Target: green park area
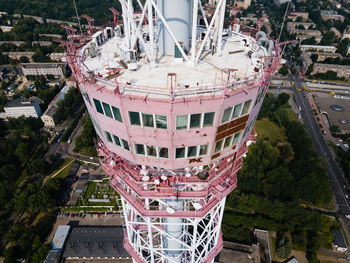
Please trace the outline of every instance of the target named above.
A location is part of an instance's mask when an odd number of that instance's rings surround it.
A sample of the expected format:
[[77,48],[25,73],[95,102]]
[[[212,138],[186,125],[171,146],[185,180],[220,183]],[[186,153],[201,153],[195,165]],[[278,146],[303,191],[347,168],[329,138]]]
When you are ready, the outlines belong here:
[[315,152],[312,141],[304,125],[298,120],[288,104],[289,94],[281,93],[277,97],[268,93],[265,99],[255,127],[258,135],[256,143],[250,146],[247,156],[244,160],[244,164],[238,175],[238,186],[227,198],[225,211],[222,226],[222,230],[225,240],[249,244],[253,243],[253,232],[255,228],[267,230],[275,236],[272,240],[273,246],[276,252],[275,257],[284,260],[295,251],[303,251],[308,261],[312,263],[320,262],[317,256],[321,247],[331,250],[332,244],[332,229],[340,229],[340,224],[336,218],[322,214],[309,207],[319,207],[329,209],[333,209],[332,195],[327,179],[325,162]]

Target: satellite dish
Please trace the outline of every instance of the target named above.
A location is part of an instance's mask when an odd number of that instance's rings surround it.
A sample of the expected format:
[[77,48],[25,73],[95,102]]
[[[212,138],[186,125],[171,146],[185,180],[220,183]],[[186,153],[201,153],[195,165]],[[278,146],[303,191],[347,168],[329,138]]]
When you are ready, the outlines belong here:
[[248,155],[244,154],[241,156],[245,158],[245,157]]
[[191,174],[190,173],[186,173],[185,176],[185,177],[189,178],[187,177],[191,177]]
[[202,205],[199,203],[193,203],[193,206],[195,210],[198,210],[202,209]]
[[142,181],[147,182],[150,180],[150,177],[146,175],[142,177]]
[[112,160],[110,163],[111,166],[114,166],[116,163]]
[[167,176],[163,175],[161,177],[162,180],[167,180]]
[[160,182],[157,178],[154,182],[156,185],[160,184]]
[[171,207],[167,207],[166,210],[169,214],[174,214],[175,212],[175,210]]
[[246,145],[247,147],[251,145],[253,142],[250,140],[249,139],[246,143]]

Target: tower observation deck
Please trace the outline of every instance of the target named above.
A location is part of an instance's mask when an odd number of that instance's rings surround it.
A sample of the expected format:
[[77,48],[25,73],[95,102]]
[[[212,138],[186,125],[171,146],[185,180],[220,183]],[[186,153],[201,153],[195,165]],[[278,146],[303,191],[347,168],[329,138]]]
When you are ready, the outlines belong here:
[[234,24],[225,25],[225,14],[226,0],[217,0],[216,5],[211,7],[211,16],[207,18],[205,8],[199,0],[145,0],[143,6],[139,0],[136,7],[131,0],[120,0],[122,11],[122,21],[118,20],[118,12],[112,8],[114,22],[98,28],[92,28],[86,33],[77,36],[74,28],[65,25],[70,41],[61,41],[99,139],[96,144],[101,164],[110,178],[111,185],[120,193],[125,223],[124,246],[136,262],[165,263],[211,263],[223,247],[220,229],[226,197],[237,185],[237,173],[250,144],[254,141],[255,133],[253,127],[271,78],[279,63],[281,56],[280,44],[266,36],[264,32]]

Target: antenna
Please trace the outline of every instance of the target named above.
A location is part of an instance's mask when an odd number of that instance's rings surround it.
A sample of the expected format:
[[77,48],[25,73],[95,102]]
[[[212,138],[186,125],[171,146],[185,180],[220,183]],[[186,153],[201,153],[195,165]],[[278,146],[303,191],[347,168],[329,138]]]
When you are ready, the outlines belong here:
[[289,7],[290,3],[290,0],[287,5],[284,17],[282,24],[282,25],[279,36],[277,40],[277,44],[280,40],[281,35],[284,25],[285,21]]
[[75,10],[78,22],[80,31],[80,34],[82,34],[81,24],[80,23],[80,19],[78,14],[76,5],[75,0],[73,0]]

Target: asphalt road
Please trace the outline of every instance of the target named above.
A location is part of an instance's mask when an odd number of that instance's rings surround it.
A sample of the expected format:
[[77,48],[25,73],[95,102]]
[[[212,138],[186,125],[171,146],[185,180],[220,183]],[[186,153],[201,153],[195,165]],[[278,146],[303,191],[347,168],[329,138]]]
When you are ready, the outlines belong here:
[[291,81],[294,81],[294,85],[292,89],[296,102],[298,106],[301,111],[301,115],[306,126],[307,127],[314,142],[316,152],[326,160],[328,171],[327,171],[329,182],[339,209],[338,213],[345,223],[348,233],[350,233],[350,219],[346,218],[345,215],[350,215],[350,208],[349,201],[344,194],[348,194],[345,181],[340,169],[335,161],[327,143],[324,138],[320,128],[315,118],[311,107],[306,97],[304,92],[295,90],[298,89],[302,89],[302,80],[295,76],[291,78]]

